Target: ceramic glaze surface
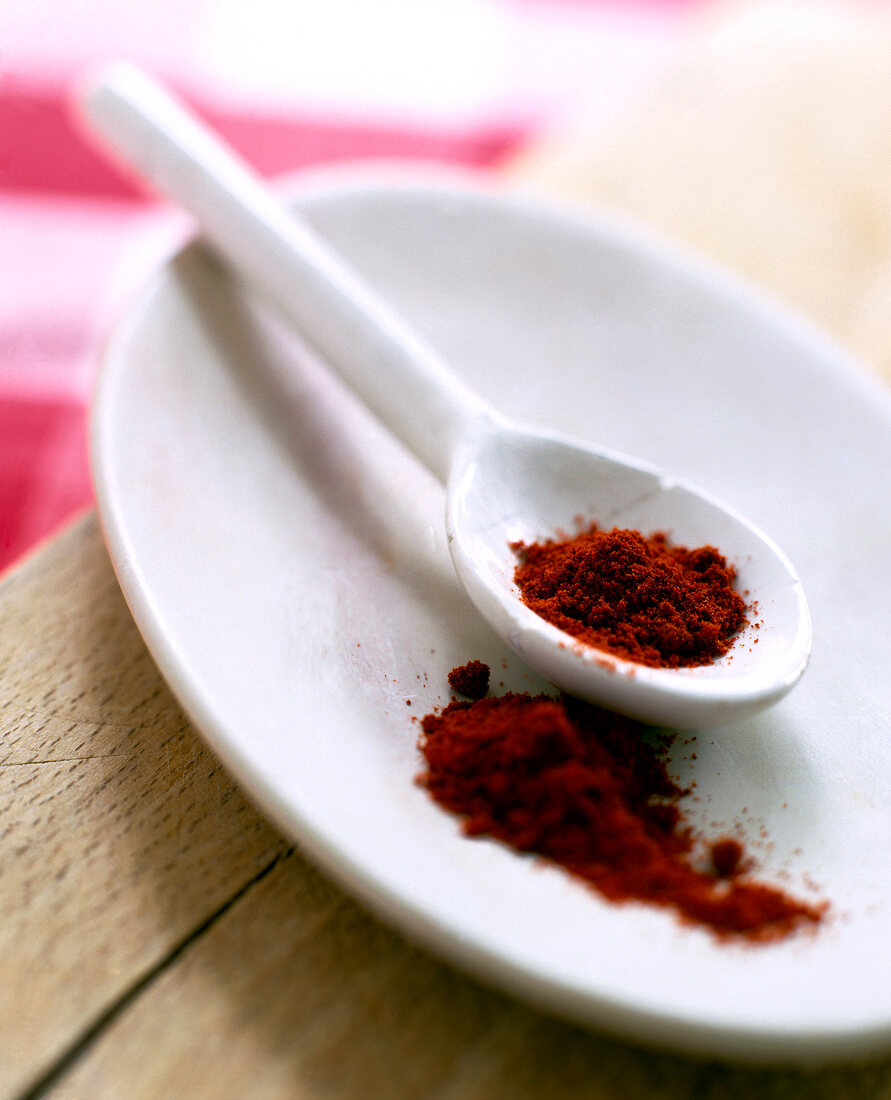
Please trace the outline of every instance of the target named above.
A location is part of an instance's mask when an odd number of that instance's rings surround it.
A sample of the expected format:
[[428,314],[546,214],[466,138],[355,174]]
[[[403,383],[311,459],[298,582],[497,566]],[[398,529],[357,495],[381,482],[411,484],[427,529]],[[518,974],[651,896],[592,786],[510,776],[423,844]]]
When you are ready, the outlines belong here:
[[768,879],[833,906],[818,932],[769,947],[728,946],[654,908],[611,905],[564,875],[485,841],[470,841],[414,782],[420,767],[415,719],[448,700],[448,669],[475,657],[492,665],[494,689],[538,690],[545,685],[486,627],[454,575],[443,528],[444,491],[292,333],[255,302],[198,247],[190,247],[165,269],[109,343],[93,417],[93,459],[101,515],[120,583],[156,661],[209,743],[275,821],[342,884],[407,934],[475,974],[564,1015],[637,1039],[716,1054],[812,1060],[886,1046],[891,1035],[889,793],[889,704],[883,639],[890,613],[887,581],[889,402],[854,366],[807,329],[714,272],[674,257],[624,227],[577,218],[454,183],[342,173],[292,192],[308,219],[418,328],[473,387],[510,417],[640,457],[727,500],[774,537],[796,564],[809,597],[816,644],[802,683],[774,708],[737,726],[703,732],[675,758],[676,773],[697,786],[690,817],[710,832],[740,829]]

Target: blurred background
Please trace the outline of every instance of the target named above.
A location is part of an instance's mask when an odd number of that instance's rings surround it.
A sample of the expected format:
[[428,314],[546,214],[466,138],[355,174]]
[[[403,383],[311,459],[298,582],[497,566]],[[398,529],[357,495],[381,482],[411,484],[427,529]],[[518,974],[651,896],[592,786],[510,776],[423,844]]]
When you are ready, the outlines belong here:
[[103,340],[109,328],[188,227],[185,221],[117,174],[80,138],[69,109],[72,83],[93,63],[128,57],[169,81],[261,171],[270,176],[308,166],[365,158],[405,158],[453,164],[568,202],[615,208],[732,268],[806,314],[863,360],[866,370],[891,380],[891,42],[888,0],[834,3],[811,0],[411,0],[190,0],[134,5],[118,0],[23,0],[0,7],[0,571],[7,569],[91,502],[85,423]]

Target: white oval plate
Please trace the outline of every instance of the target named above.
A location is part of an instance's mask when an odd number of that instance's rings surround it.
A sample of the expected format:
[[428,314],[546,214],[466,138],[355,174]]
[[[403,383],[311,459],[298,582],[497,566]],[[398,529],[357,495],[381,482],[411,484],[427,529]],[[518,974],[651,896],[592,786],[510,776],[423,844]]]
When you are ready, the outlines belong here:
[[811,331],[715,272],[667,253],[626,227],[573,216],[455,182],[343,172],[291,190],[308,216],[490,400],[513,417],[570,433],[656,463],[733,504],[783,545],[803,577],[814,620],[815,649],[806,679],[785,701],[758,719],[678,745],[677,767],[698,786],[690,814],[713,833],[741,827],[767,877],[802,895],[829,899],[832,916],[817,932],[767,947],[727,945],[655,908],[611,905],[567,876],[487,841],[470,841],[418,786],[417,718],[448,699],[447,671],[472,657],[491,663],[496,686],[534,690],[541,686],[484,627],[453,576],[444,538],[442,491],[290,334],[194,245],[169,263],[109,343],[93,413],[93,459],[101,518],[124,594],[159,667],[211,746],[280,827],[353,893],[410,936],[467,970],[542,1007],[637,1040],[721,1056],[812,1061],[883,1048],[891,1037],[891,874],[887,631],[891,414],[887,395]]

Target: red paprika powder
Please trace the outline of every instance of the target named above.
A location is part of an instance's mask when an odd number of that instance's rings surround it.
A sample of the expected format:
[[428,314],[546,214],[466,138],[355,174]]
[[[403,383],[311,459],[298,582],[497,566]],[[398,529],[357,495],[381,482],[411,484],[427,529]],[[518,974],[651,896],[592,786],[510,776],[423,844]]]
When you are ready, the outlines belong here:
[[448,676],[449,685],[455,691],[471,699],[480,699],[486,695],[489,687],[490,671],[489,666],[478,660],[473,660],[463,665],[452,669]]
[[629,719],[569,697],[512,693],[473,701],[452,701],[440,712],[423,717],[420,745],[427,766],[419,781],[442,807],[462,817],[466,835],[493,837],[520,852],[537,854],[561,866],[612,902],[640,901],[670,908],[686,920],[707,927],[719,937],[742,937],[756,941],[776,940],[801,926],[819,922],[825,907],[806,903],[749,877],[743,846],[729,836],[703,847],[684,818],[680,802],[685,793],[669,775],[665,758],[672,739]]
[[524,603],[543,618],[585,643],[625,659],[646,665],[671,668],[706,664],[725,653],[745,621],[745,602],[734,589],[735,570],[712,545],[693,549],[669,545],[663,532],[644,537],[639,531],[615,528],[605,532],[593,526],[573,537],[528,544],[520,542],[511,545],[520,559],[514,575]]

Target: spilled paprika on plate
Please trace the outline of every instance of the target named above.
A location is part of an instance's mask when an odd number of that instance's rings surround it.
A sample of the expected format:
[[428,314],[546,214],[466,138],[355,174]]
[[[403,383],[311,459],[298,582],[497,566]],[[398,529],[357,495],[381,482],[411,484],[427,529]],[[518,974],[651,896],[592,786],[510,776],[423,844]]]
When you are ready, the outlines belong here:
[[484,697],[489,690],[490,668],[480,660],[473,660],[455,668],[448,674],[448,681],[451,688],[460,694],[472,699],[478,699]]
[[696,835],[686,818],[681,803],[686,793],[668,772],[667,755],[674,736],[570,697],[510,692],[497,697],[455,701],[421,719],[420,747],[426,766],[418,780],[440,806],[461,818],[463,831],[470,837],[491,837],[522,853],[536,855],[560,866],[611,902],[642,902],[673,910],[683,920],[708,929],[718,938],[762,942],[778,940],[803,927],[817,925],[827,906],[803,901],[753,877],[743,844],[733,836],[708,841]]

